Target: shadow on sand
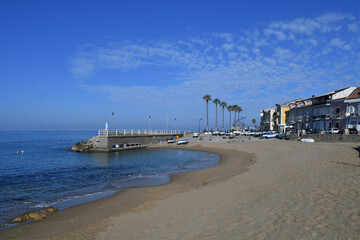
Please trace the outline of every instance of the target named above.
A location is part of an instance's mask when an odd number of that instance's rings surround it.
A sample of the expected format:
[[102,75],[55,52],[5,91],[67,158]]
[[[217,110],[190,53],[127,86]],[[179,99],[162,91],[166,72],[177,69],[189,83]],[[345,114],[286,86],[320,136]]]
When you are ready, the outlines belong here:
[[[339,164],[348,165],[353,166],[360,167],[360,164],[354,164],[350,163],[342,162],[331,161],[331,162]],[[359,159],[360,157],[360,147],[356,147],[352,148],[359,152]]]
[[360,147],[354,147],[355,150],[359,152],[359,159],[360,157]]

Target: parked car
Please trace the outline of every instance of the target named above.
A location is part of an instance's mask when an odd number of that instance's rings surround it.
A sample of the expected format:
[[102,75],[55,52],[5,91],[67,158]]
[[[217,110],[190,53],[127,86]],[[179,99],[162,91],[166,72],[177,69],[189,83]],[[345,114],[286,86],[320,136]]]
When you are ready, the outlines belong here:
[[280,139],[286,139],[287,138],[287,134],[285,133],[280,133],[282,134],[278,134],[276,137]]
[[308,128],[309,129],[305,129],[305,133],[308,134],[313,134],[313,130]]
[[339,129],[337,128],[330,128],[326,130],[325,133],[328,134],[335,134],[339,133]]
[[349,129],[349,134],[358,134],[358,133],[357,129],[353,128],[351,129]]
[[[349,134],[358,134],[358,133],[357,129],[353,128],[352,129],[348,129]],[[343,129],[339,131],[339,134],[344,134],[345,130],[346,129]]]
[[193,138],[197,138],[199,135],[199,133],[195,132],[193,134]]

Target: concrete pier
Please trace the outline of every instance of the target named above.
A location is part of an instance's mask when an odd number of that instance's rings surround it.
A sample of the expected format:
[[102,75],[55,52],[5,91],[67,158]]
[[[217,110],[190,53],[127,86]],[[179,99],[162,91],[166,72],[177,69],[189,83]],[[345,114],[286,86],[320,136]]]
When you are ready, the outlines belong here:
[[166,141],[171,138],[181,137],[183,134],[178,131],[136,131],[132,130],[128,131],[112,131],[106,129],[102,130],[99,130],[99,135],[85,141],[77,143],[71,148],[72,151],[83,152],[105,152],[120,151],[141,148],[147,147],[149,145],[158,143],[161,141]]

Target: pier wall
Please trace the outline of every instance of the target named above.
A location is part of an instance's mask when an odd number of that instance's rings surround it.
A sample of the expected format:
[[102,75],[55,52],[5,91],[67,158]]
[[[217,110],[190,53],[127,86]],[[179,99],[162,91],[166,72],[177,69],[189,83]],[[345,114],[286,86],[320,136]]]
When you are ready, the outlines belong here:
[[[354,142],[359,142],[360,144],[360,135],[356,134],[344,135],[346,134],[307,134],[301,136],[300,139],[309,138],[311,138],[315,140],[315,142]],[[297,140],[300,138],[295,134],[291,134],[290,136],[290,140]]]
[[130,136],[99,136],[99,141],[97,145],[97,148],[106,149],[111,149],[113,144],[118,145],[125,145],[123,144],[129,145],[133,144],[148,145],[159,143],[161,140],[165,141],[170,138],[173,138],[177,136],[181,137],[181,134],[163,134],[159,135],[144,135],[136,136],[138,135]]

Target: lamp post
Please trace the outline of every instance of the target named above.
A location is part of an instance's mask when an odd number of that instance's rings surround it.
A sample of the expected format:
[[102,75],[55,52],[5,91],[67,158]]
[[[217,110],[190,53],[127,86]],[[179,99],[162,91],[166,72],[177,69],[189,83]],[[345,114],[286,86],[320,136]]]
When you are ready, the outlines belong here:
[[247,117],[241,117],[240,119],[243,124],[244,122],[246,118]]
[[151,125],[151,115],[149,115],[149,131],[150,133]]
[[201,117],[199,120],[199,134],[200,132],[200,122],[202,119]]
[[114,122],[114,111],[112,111],[112,117],[111,128],[115,129],[113,124]]
[[174,118],[175,128],[175,134],[176,132],[176,118]]

